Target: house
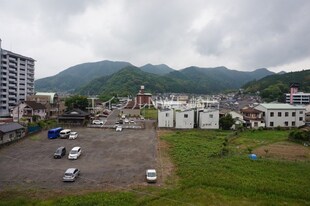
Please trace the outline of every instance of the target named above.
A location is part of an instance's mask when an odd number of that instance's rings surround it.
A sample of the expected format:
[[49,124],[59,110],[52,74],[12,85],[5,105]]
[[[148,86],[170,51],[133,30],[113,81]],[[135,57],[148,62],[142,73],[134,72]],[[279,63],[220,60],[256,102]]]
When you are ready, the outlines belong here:
[[1,124],[0,127],[0,144],[4,144],[10,142],[20,139],[25,136],[25,128],[21,125],[17,123],[8,123],[6,124]]
[[140,109],[141,108],[145,106],[148,106],[149,107],[153,105],[152,102],[152,94],[150,93],[145,93],[144,88],[144,86],[142,85],[139,92],[136,96],[136,105],[138,105]]
[[59,116],[58,117],[58,123],[61,124],[74,125],[78,125],[82,126],[86,124],[90,117],[90,114],[87,112],[81,111],[83,110],[77,109],[76,108],[71,110],[70,110]]
[[203,109],[205,110],[198,111],[199,121],[199,128],[204,129],[219,129],[219,110],[217,109]]
[[246,127],[253,128],[257,129],[257,128],[261,127],[265,127],[265,122],[263,116],[263,112],[254,108],[250,107],[245,107],[240,110],[240,111],[243,116],[243,120],[245,121]]
[[305,124],[305,118],[306,108],[303,106],[298,105],[282,104],[271,103],[267,104],[266,102],[255,107],[255,109],[260,111],[263,113],[262,117],[263,117],[266,124],[266,127],[270,128],[279,127],[277,126],[284,127],[299,127]]
[[234,124],[231,129],[236,129],[243,126],[246,123],[244,119],[243,115],[235,111],[230,111],[229,113],[232,117],[233,118],[235,123]]
[[190,109],[192,110],[176,111],[175,114],[175,124],[176,122],[175,128],[180,129],[190,129],[194,128],[194,110]]
[[21,119],[22,118],[28,122],[33,122],[39,120],[44,120],[46,117],[46,110],[45,106],[41,104],[34,101],[25,101],[18,104],[18,105],[14,107],[12,113],[13,121],[15,122],[19,122]]
[[164,127],[169,128],[174,127],[174,113],[172,109],[159,109],[158,112],[158,127]]

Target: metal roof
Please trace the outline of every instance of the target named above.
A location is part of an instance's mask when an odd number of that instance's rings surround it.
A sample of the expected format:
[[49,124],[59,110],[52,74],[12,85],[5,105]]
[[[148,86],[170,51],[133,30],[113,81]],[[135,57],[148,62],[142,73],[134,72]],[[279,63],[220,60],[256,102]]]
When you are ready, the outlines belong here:
[[0,125],[0,132],[5,133],[6,133],[17,130],[25,128],[23,126],[18,123],[8,123],[6,124]]
[[260,104],[261,106],[266,108],[267,109],[295,109],[293,110],[298,109],[305,109],[305,107],[303,106],[297,105],[293,105],[281,103],[264,103]]

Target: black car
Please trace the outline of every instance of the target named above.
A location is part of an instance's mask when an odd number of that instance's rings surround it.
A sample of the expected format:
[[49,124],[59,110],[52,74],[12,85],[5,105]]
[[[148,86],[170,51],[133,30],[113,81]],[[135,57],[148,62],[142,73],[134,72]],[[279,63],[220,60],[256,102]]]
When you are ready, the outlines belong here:
[[57,148],[56,152],[54,153],[54,157],[55,159],[62,158],[62,156],[66,155],[66,148],[62,146],[62,147]]

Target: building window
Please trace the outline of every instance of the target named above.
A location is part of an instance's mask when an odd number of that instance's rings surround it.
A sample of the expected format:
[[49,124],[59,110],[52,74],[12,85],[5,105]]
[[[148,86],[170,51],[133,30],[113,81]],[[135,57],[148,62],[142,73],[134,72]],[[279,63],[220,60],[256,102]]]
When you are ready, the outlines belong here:
[[272,118],[274,116],[274,112],[271,112],[270,115]]
[[303,111],[300,111],[299,114],[303,114]]
[[284,122],[285,126],[288,126],[288,122],[286,121]]
[[258,122],[254,122],[254,127],[258,127]]
[[288,117],[289,115],[289,113],[287,112],[285,112],[285,117]]
[[299,121],[303,121],[303,117],[299,117]]
[[274,125],[274,123],[272,122],[270,122],[270,126],[273,127]]
[[169,113],[166,113],[166,117],[169,117]]
[[188,118],[188,114],[184,114],[184,118]]
[[209,114],[209,118],[213,118],[213,114]]
[[282,113],[280,112],[278,112],[278,117],[281,117]]
[[294,112],[292,112],[292,116],[295,117],[296,115],[296,113]]
[[292,126],[295,126],[295,121],[292,121]]

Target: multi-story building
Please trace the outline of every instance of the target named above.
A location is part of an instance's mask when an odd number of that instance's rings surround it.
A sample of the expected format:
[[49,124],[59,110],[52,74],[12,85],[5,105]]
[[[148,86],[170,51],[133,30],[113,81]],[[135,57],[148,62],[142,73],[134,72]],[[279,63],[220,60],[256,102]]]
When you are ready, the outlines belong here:
[[266,103],[258,105],[254,108],[259,111],[263,112],[262,117],[264,118],[266,125],[267,128],[271,128],[280,126],[281,127],[299,127],[305,124],[305,118],[306,108],[302,106],[299,106],[287,104],[279,104]]
[[307,105],[309,105],[310,103],[310,93],[297,92],[297,93],[290,94],[286,94],[286,103],[291,103],[292,101],[292,104]]
[[34,66],[35,60],[29,57],[23,56],[1,48],[1,38],[0,41],[0,117],[5,117],[10,115],[10,110],[20,102],[25,101],[27,96],[34,94]]

